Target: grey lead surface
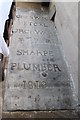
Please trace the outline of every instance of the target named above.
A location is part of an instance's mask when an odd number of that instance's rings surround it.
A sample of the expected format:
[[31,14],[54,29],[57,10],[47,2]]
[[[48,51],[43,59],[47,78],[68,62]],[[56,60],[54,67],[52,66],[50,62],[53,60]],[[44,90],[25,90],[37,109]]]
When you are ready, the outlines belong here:
[[16,18],[14,22],[13,30],[13,34],[11,39],[10,48],[10,55],[8,64],[7,69],[7,74],[5,86],[5,91],[4,95],[3,108],[4,111],[23,110],[46,110],[67,109],[75,109],[77,104],[77,99],[75,94],[72,80],[70,76],[61,48],[61,44],[57,37],[56,31],[55,28],[55,24],[47,18],[47,14],[44,14],[40,11],[31,10],[27,10],[23,9],[23,10],[18,9],[17,12]]

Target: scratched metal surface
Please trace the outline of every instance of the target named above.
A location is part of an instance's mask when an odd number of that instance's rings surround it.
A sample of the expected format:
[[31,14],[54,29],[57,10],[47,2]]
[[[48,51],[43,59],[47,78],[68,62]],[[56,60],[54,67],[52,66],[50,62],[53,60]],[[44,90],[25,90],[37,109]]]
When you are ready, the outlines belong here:
[[4,95],[3,108],[4,111],[13,110],[46,110],[67,109],[75,109],[77,104],[77,100],[75,94],[72,79],[71,79],[69,71],[65,61],[64,56],[62,52],[61,45],[60,41],[58,40],[55,28],[55,24],[47,18],[47,14],[44,14],[40,11],[20,9],[18,9],[17,12],[15,22],[14,20],[13,33],[11,38],[10,49],[10,54],[9,61],[7,67],[7,74],[5,86],[5,91]]

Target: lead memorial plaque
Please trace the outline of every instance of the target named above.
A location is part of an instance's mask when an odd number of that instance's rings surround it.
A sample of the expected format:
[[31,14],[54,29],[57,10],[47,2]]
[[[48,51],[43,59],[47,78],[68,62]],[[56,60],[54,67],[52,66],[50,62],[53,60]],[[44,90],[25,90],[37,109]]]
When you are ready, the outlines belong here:
[[5,89],[3,105],[3,109],[4,111],[21,110],[45,110],[66,109],[73,109],[76,107],[76,103],[77,103],[74,91],[73,83],[67,68],[66,62],[62,53],[61,46],[61,45],[57,37],[54,23],[49,20],[48,21],[47,15],[42,13],[37,11],[33,11],[23,10],[18,9],[17,12],[16,18],[14,22],[13,30],[13,34],[11,38],[10,49],[10,54],[9,61],[7,67],[7,74],[6,78]]

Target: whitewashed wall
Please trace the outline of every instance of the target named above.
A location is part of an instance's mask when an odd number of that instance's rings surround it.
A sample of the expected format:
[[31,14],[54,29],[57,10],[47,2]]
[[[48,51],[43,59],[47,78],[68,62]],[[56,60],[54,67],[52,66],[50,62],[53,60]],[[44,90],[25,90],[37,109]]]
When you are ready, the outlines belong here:
[[51,14],[53,10],[54,13],[53,8],[54,4],[56,8],[56,13],[55,22],[59,36],[59,37],[61,40],[63,49],[67,60],[70,67],[70,72],[71,72],[75,85],[77,93],[78,91],[78,3],[76,2],[54,2],[57,0],[53,0],[55,1],[52,3],[51,2],[50,8],[50,12]]

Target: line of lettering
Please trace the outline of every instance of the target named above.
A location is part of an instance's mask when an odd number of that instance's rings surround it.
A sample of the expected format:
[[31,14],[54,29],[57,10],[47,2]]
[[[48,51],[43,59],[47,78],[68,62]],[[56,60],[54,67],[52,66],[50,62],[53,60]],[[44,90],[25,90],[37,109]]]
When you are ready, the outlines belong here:
[[44,31],[36,30],[33,31],[31,30],[19,29],[14,29],[13,32],[14,33],[27,34],[31,34],[31,31],[33,33],[34,32],[39,35],[40,33],[41,35],[45,32]]
[[61,71],[60,67],[56,64],[45,64],[47,63],[41,64],[34,64],[20,63],[11,63],[11,65],[10,69],[13,70],[24,70],[29,71],[27,70],[34,71],[51,71],[58,72],[56,71],[60,72],[61,72]]
[[48,20],[46,17],[42,16],[38,17],[40,16],[33,16],[25,15],[27,16],[23,15],[16,15],[16,18],[20,19],[23,18],[31,19],[36,20],[43,19]]
[[54,56],[54,55],[53,51],[49,51],[45,50],[43,51],[35,50],[36,51],[31,50],[17,50],[17,55],[21,56],[22,55],[28,55],[41,56]]
[[23,81],[22,83],[15,83],[14,86],[15,88],[20,87],[24,88],[22,89],[28,89],[26,88],[33,89],[39,89],[46,88],[46,82],[44,81],[28,81],[28,82],[24,80]]
[[32,26],[38,26],[47,27],[49,26],[44,23],[42,23],[30,22],[29,25]]
[[32,32],[30,30],[18,29],[14,29],[13,32],[14,33],[26,34],[30,34]]

